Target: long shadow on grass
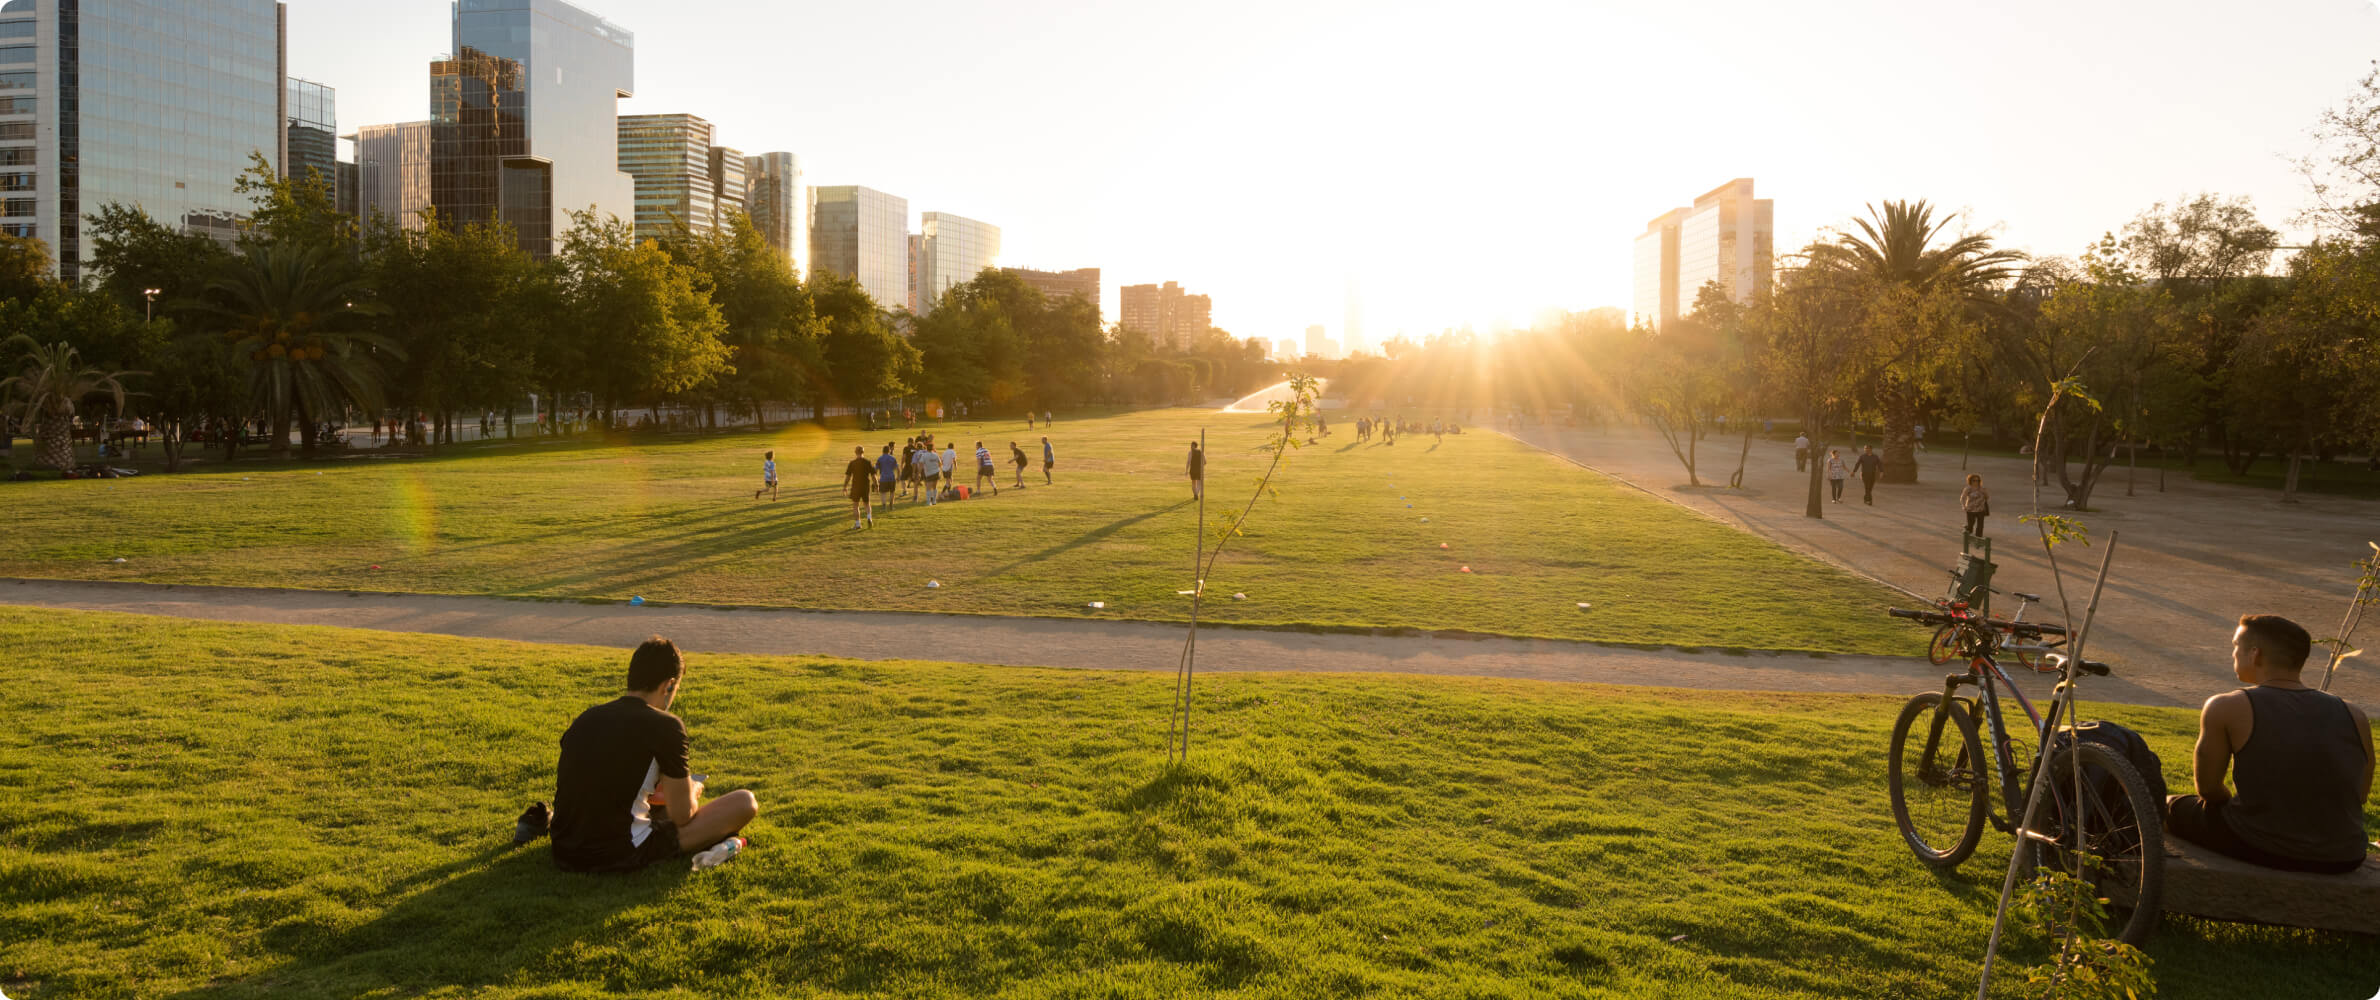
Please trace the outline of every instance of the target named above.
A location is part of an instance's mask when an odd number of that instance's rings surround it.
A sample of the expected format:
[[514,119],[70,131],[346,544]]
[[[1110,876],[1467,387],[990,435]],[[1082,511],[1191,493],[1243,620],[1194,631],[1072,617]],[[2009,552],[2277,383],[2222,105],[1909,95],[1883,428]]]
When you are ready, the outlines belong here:
[[514,852],[498,848],[401,880],[380,893],[392,897],[418,884],[429,886],[394,902],[369,922],[341,929],[306,915],[285,919],[263,930],[260,943],[287,960],[243,981],[213,984],[177,995],[175,1000],[210,1000],[295,995],[356,995],[383,990],[406,996],[458,986],[466,991],[492,986],[542,966],[548,955],[618,937],[608,926],[616,914],[667,897],[689,876],[682,863],[658,865],[627,877],[566,874],[555,869],[550,849],[543,844]]
[[1195,501],[1183,500],[1173,505],[1120,519],[992,570],[986,575],[987,579],[997,578],[1029,564],[1041,561],[1093,542],[1105,539],[1124,529],[1191,505]]

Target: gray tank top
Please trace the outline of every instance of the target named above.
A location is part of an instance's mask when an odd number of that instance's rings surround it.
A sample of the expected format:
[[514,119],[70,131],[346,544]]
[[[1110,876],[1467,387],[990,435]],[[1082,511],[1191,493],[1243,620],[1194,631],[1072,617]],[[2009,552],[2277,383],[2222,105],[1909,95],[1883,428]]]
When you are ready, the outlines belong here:
[[2245,689],[2254,713],[2251,736],[2234,756],[2235,797],[2222,816],[2243,841],[2279,855],[2307,861],[2344,861],[2364,856],[2366,839],[2362,819],[2361,796],[2365,757],[2358,728],[2343,699],[2312,689],[2277,689],[2258,686]]

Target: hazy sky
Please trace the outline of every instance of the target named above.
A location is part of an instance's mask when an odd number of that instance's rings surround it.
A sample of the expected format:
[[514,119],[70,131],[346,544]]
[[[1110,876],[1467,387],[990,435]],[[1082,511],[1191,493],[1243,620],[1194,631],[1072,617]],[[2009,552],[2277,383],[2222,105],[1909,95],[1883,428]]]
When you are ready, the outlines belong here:
[[[777,0],[585,0],[581,5],[636,33],[637,93],[622,113],[691,112],[713,121],[727,146],[798,153],[810,184],[862,184],[908,198],[912,214],[945,210],[1002,227],[1005,265],[1102,268],[1111,320],[1118,285],[1171,280],[1213,296],[1215,324],[1243,336],[1290,337],[1319,322],[1338,338],[1350,281],[1363,290],[1366,341],[1462,325],[1527,324],[1540,309],[1629,305],[1631,242],[1650,218],[1732,177],[1749,176],[1776,205],[1779,250],[1794,248],[1881,198],[1924,198],[1960,210],[2019,249],[2068,255],[2152,203],[2202,191],[2251,196],[2267,222],[2284,229],[2306,194],[2287,158],[2304,153],[2314,116],[2345,98],[2380,50],[2380,13],[2371,0],[2007,0],[1987,6],[1880,0],[1645,0],[1639,3],[1214,0],[1203,2],[781,2]],[[291,73],[337,87],[340,127],[426,118],[426,62],[450,47],[447,0],[289,0]]]

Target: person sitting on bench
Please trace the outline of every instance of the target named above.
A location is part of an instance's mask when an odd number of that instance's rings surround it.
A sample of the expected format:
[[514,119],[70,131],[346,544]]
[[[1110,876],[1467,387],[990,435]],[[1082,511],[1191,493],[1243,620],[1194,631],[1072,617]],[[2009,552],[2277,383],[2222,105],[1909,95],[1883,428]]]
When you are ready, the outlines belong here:
[[[2218,694],[2205,702],[2194,758],[2195,794],[2168,798],[2165,827],[2175,835],[2235,859],[2278,870],[2332,874],[2351,872],[2365,861],[2366,837],[2361,804],[2370,796],[2374,773],[2373,737],[2366,713],[2337,697],[2305,686],[2298,678],[2312,646],[2307,630],[2280,615],[2243,615],[2232,639],[2232,671],[2247,688]],[[2235,792],[2225,789],[2225,775],[2236,763]]]
[[[672,642],[657,635],[643,642],[631,656],[625,695],[582,712],[562,736],[551,829],[556,865],[566,871],[627,873],[680,854],[698,852],[732,836],[757,815],[757,801],[750,791],[739,790],[701,804],[702,785],[690,777],[687,733],[681,720],[667,711],[682,683],[683,660]],[[666,815],[650,814],[656,791]]]

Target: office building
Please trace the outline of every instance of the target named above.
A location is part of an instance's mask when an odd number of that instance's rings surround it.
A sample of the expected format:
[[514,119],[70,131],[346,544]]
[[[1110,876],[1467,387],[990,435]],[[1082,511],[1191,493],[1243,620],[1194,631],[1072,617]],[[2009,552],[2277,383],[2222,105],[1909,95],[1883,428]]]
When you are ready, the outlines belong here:
[[1754,198],[1754,180],[1738,177],[1698,197],[1691,206],[1674,209],[1654,219],[1636,241],[1634,252],[1634,306],[1637,320],[1660,328],[1678,317],[1690,313],[1703,287],[1714,283],[1728,300],[1746,304],[1767,290],[1773,277],[1773,200]]
[[711,230],[717,222],[716,189],[711,167],[713,128],[705,119],[689,114],[624,115],[617,120],[619,169],[633,177],[635,193],[635,231],[637,240],[658,239]]
[[1027,285],[1036,289],[1048,300],[1054,303],[1069,297],[1080,297],[1090,303],[1095,310],[1100,308],[1101,298],[1100,268],[1084,268],[1066,271],[1046,271],[1023,268],[1005,267],[1000,271],[1017,277]]
[[251,204],[233,185],[258,152],[277,168],[288,162],[283,10],[274,0],[156,0],[75,3],[56,0],[8,0],[0,10],[0,231],[45,241],[64,280],[81,280],[90,246],[80,233],[86,216],[112,201],[138,207],[153,219],[174,229],[229,240]]
[[305,179],[310,171],[319,176],[322,183],[335,186],[337,177],[337,133],[334,89],[318,83],[290,77],[286,82],[286,132],[287,153],[280,167],[283,177]]
[[973,280],[981,271],[994,267],[1000,248],[1000,230],[995,226],[943,212],[927,212],[922,215],[922,232],[917,236],[918,283],[911,309],[921,314],[930,311],[943,292],[954,285]]
[[355,147],[357,182],[357,216],[368,221],[376,214],[385,214],[403,229],[418,230],[424,227],[422,212],[432,206],[431,157],[433,122],[427,121],[360,127],[351,138]]
[[360,169],[357,163],[350,161],[338,161],[334,163],[335,173],[335,198],[337,210],[342,214],[360,217]]
[[453,56],[431,63],[432,200],[442,221],[455,225],[501,221],[512,226],[523,248],[540,259],[553,255],[577,211],[633,219],[637,208],[634,180],[619,169],[617,102],[633,92],[633,35],[562,0],[466,0],[453,8]]
[[1338,359],[1342,353],[1342,344],[1326,336],[1324,326],[1318,324],[1309,326],[1305,332],[1305,351],[1307,355],[1323,359]]
[[797,272],[805,274],[809,271],[808,221],[798,159],[789,152],[770,152],[746,157],[744,167],[746,182],[746,210],[754,226],[771,246],[786,254]]
[[1120,322],[1123,327],[1149,334],[1157,345],[1176,350],[1187,350],[1211,325],[1211,299],[1207,295],[1189,295],[1174,282],[1166,282],[1162,286],[1154,284],[1124,286],[1120,293]]
[[907,231],[908,207],[905,199],[858,185],[813,187],[809,191],[811,261],[814,271],[839,274],[856,280],[884,310],[907,305],[912,289],[911,242]]
[[737,149],[714,145],[709,149],[706,172],[711,191],[713,210],[711,224],[716,228],[728,228],[736,214],[747,212],[747,176],[745,170],[746,157]]

